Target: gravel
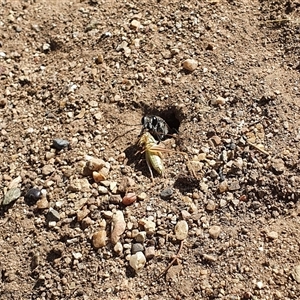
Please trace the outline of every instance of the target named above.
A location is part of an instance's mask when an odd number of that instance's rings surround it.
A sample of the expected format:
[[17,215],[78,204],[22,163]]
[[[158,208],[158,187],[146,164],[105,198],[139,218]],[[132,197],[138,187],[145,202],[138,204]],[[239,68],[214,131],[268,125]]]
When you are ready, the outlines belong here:
[[[299,229],[299,61],[297,20],[291,17],[299,15],[299,7],[292,1],[258,2],[218,1],[178,2],[150,1],[109,2],[93,0],[68,3],[40,1],[4,1],[1,6],[0,69],[1,88],[0,99],[0,145],[3,153],[0,157],[0,186],[1,202],[9,195],[8,205],[2,205],[0,222],[1,250],[0,257],[1,289],[4,299],[65,299],[78,298],[147,299],[298,299]],[[149,114],[161,117],[168,122],[171,134],[158,144],[165,170],[163,176],[154,173],[153,182],[149,176],[145,155],[137,145],[142,117]],[[36,195],[26,196],[32,188],[38,189]],[[174,264],[163,273],[177,254]],[[290,21],[277,22],[277,18]]]

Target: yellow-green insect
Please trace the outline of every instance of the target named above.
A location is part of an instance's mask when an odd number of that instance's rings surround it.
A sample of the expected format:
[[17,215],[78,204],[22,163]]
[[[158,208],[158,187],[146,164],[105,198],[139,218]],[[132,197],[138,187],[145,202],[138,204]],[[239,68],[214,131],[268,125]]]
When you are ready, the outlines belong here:
[[151,179],[153,182],[153,176],[152,167],[156,172],[162,176],[164,172],[164,168],[162,160],[162,155],[161,151],[164,149],[160,146],[158,146],[158,143],[154,138],[149,132],[144,132],[140,138],[138,142],[138,145],[142,148],[142,152],[145,152],[146,159],[147,165],[151,175]]
[[[150,171],[151,179],[153,182],[153,176],[152,167],[159,175],[163,176],[165,171],[162,159],[162,152],[175,153],[182,154],[180,155],[186,156],[186,153],[182,152],[175,151],[168,149],[164,148],[160,145],[158,145],[158,143],[152,135],[148,132],[144,132],[138,141],[138,145],[142,148],[142,153],[145,152],[146,160],[149,171]],[[190,172],[196,179],[197,177],[193,168],[190,164],[188,158],[187,160],[187,166]]]

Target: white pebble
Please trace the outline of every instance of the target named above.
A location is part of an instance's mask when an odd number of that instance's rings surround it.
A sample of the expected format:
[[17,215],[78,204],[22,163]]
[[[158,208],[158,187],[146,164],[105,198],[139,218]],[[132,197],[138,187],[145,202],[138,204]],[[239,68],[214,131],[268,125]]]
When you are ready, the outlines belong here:
[[141,27],[141,23],[137,20],[132,20],[131,24],[130,22],[130,26],[133,30],[137,30]]
[[269,231],[271,232],[267,232],[267,237],[272,240],[278,239],[278,233],[274,231]]
[[117,242],[114,247],[114,252],[118,255],[120,255],[118,256],[122,255],[123,251],[123,245],[119,242]]
[[74,258],[78,260],[78,259],[82,258],[82,254],[79,252],[73,252],[72,254]]
[[178,222],[175,227],[175,235],[177,240],[182,240],[186,239],[186,238],[188,234],[188,223],[186,221],[182,220]]
[[213,226],[209,228],[209,234],[212,238],[217,239],[221,232],[221,227],[219,226]]
[[260,281],[256,283],[256,285],[258,289],[262,289],[263,287],[263,283]]
[[198,62],[196,60],[192,59],[188,59],[184,61],[183,64],[183,68],[188,71],[190,72],[194,71],[197,67],[198,66]]
[[142,252],[138,252],[136,253],[130,257],[129,263],[132,268],[137,272],[139,272],[145,266],[146,260],[146,259],[143,253]]
[[147,235],[152,235],[154,234],[156,229],[156,225],[155,222],[148,220],[141,220],[140,223],[141,224],[144,226],[145,232],[146,230]]

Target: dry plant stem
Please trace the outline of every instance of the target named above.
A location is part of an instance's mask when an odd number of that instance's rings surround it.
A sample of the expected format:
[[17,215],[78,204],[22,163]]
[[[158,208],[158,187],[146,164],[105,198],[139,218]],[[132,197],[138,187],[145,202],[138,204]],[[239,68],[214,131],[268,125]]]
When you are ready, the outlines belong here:
[[178,251],[176,255],[170,263],[163,272],[161,272],[159,276],[156,278],[158,279],[163,276],[163,275],[167,273],[167,272],[178,258],[181,251],[182,251],[183,245],[184,243],[182,239],[181,242],[181,243]]
[[248,144],[256,149],[261,152],[268,156],[269,156],[269,153],[266,151],[260,148],[256,145],[252,143],[247,140],[247,142]]

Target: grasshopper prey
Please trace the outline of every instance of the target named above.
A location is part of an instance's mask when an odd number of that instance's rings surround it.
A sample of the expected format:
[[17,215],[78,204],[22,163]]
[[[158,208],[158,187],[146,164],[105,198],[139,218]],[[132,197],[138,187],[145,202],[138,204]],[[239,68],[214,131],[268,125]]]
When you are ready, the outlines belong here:
[[[183,155],[186,155],[186,153],[166,149],[159,145],[158,144],[158,143],[154,138],[149,132],[144,132],[140,138],[139,139],[138,144],[142,149],[142,153],[145,152],[146,160],[147,165],[150,172],[152,182],[154,180],[153,176],[152,167],[159,175],[163,176],[164,174],[164,167],[162,159],[162,152],[172,152],[179,153]],[[191,168],[193,167],[188,166],[190,171],[196,179],[195,171]]]
[[144,132],[138,141],[138,145],[142,148],[142,152],[145,152],[146,160],[147,165],[151,175],[151,179],[153,182],[153,174],[151,166],[155,170],[161,175],[163,175],[164,169],[161,151],[165,148],[161,148],[163,147],[157,145],[157,141],[154,138],[149,132]]

